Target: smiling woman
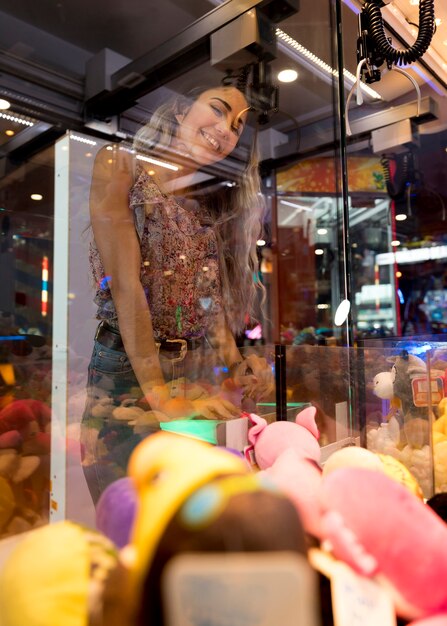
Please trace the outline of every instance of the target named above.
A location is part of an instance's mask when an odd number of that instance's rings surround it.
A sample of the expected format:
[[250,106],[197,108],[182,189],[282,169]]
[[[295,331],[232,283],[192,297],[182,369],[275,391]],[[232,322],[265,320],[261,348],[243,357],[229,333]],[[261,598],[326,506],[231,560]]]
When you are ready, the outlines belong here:
[[[193,97],[182,96],[161,106],[135,136],[134,151],[111,145],[97,154],[91,187],[90,208],[93,237],[90,256],[99,323],[89,370],[88,397],[82,424],[83,466],[92,496],[95,502],[107,484],[125,474],[128,456],[140,438],[160,428],[160,422],[184,418],[229,419],[240,416],[242,395],[258,399],[272,387],[272,372],[265,359],[252,355],[244,362],[237,347],[234,335],[243,331],[247,318],[252,317],[258,289],[263,287],[252,278],[258,271],[256,243],[261,234],[263,214],[255,144],[246,163],[235,160],[238,167],[230,185],[215,185],[211,193],[197,187],[197,174],[232,155],[244,130],[250,107],[243,93],[231,85],[196,92]],[[222,370],[228,368],[235,379],[231,401],[222,380]],[[135,424],[144,412],[143,426]]]

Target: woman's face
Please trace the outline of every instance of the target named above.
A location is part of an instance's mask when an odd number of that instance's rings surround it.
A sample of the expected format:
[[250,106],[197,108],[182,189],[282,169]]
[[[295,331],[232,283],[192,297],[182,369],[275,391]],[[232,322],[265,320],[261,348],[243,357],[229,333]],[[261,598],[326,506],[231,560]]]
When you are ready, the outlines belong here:
[[196,163],[201,166],[211,164],[222,160],[234,150],[242,133],[246,119],[248,108],[247,101],[241,92],[233,87],[223,87],[208,90],[200,95],[186,112],[186,113],[177,117],[179,124],[173,146],[185,154]]

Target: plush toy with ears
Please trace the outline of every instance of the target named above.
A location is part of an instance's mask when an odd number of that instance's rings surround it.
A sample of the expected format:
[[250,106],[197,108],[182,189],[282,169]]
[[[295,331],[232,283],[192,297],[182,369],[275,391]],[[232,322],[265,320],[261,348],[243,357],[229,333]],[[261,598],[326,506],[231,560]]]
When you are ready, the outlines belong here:
[[416,406],[414,399],[413,388],[413,380],[418,377],[427,377],[427,367],[425,362],[415,355],[403,351],[400,355],[386,359],[393,364],[390,372],[382,372],[376,375],[373,382],[375,395],[384,399],[390,399],[397,398],[401,404],[403,418],[406,423],[411,419],[428,420],[428,410],[426,406]]
[[248,434],[248,438],[251,445],[246,448],[245,453],[248,460],[254,460],[259,469],[265,469],[271,466],[286,449],[293,449],[300,457],[320,463],[321,450],[318,442],[319,432],[315,420],[316,411],[315,407],[308,407],[297,414],[295,422],[279,421],[268,424],[266,420],[254,414],[249,415],[251,426]]
[[254,414],[250,414],[251,427],[248,436],[251,445],[245,451],[247,459],[260,468],[293,502],[300,516],[306,532],[316,537],[320,536],[320,520],[321,514],[318,493],[321,482],[321,470],[320,463],[321,451],[318,441],[319,433],[315,420],[316,411],[315,407],[309,407],[297,414],[295,422],[280,421],[269,424],[262,418]]

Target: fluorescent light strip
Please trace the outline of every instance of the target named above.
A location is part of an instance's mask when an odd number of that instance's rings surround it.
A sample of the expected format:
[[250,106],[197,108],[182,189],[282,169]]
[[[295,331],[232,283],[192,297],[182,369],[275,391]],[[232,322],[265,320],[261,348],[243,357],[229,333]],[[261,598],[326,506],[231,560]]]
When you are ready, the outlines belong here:
[[299,209],[303,211],[312,212],[312,209],[308,207],[294,203],[280,199],[280,202],[285,205],[293,207]]
[[34,126],[34,123],[19,117],[12,115],[0,112],[0,118],[27,126],[31,127]]
[[[303,46],[289,35],[277,27],[276,34],[278,41],[278,47],[290,56],[295,55],[298,61],[307,61],[311,64],[324,72],[327,76],[338,77],[339,73],[338,70],[333,69],[329,64],[325,62],[316,55]],[[380,94],[364,83],[360,83],[362,90],[367,94],[374,99],[381,99]],[[356,82],[356,77],[344,68],[343,73],[344,78],[352,85]]]
[[97,145],[97,142],[86,138],[71,134],[70,135],[70,139],[73,140],[78,141],[78,142],[93,146]]
[[169,169],[174,171],[178,171],[179,167],[166,162],[155,159],[138,154],[137,154],[136,158],[143,161]]
[[403,250],[394,252],[384,253],[376,255],[375,263],[378,265],[391,265],[395,263],[399,264],[418,263],[433,260],[443,259],[447,257],[447,246],[436,246],[429,248],[423,248],[408,250]]

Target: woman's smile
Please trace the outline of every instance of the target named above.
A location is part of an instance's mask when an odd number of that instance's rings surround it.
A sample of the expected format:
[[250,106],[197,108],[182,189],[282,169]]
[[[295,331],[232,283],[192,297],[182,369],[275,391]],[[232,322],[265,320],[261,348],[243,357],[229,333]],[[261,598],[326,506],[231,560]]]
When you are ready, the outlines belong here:
[[211,135],[206,131],[205,130],[201,130],[200,132],[207,142],[218,152],[220,152],[221,148],[220,143]]

